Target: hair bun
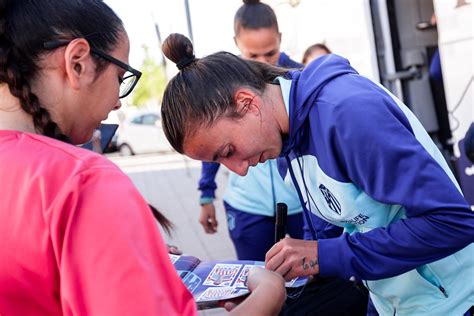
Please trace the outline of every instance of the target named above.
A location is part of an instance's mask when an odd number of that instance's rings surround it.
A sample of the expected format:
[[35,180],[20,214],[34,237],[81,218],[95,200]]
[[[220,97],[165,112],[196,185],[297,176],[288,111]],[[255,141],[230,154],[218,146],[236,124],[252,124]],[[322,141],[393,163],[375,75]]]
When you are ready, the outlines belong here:
[[176,64],[179,70],[183,69],[196,60],[193,50],[193,46],[191,42],[188,38],[181,34],[177,33],[173,33],[166,38],[162,46],[162,51],[165,56]]
[[193,57],[187,58],[189,57],[185,57],[178,61],[178,63],[176,63],[176,65],[179,70],[183,70],[184,69],[189,65],[195,61],[196,59],[194,55],[191,56]]

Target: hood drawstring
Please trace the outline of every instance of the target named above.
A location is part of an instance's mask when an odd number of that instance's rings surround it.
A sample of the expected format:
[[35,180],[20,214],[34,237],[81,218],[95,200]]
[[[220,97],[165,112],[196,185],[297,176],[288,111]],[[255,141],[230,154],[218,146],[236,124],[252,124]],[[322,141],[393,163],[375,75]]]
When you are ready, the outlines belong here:
[[[317,234],[314,228],[310,215],[308,208],[307,208],[305,203],[299,186],[294,173],[289,157],[286,154],[285,158],[287,162],[291,178],[294,185],[296,189],[301,204],[303,208],[303,212],[309,228],[310,232],[312,236],[313,240],[317,240]],[[303,178],[303,175],[300,163],[298,158],[296,158],[300,167],[300,170]],[[306,191],[307,197],[309,193],[305,183],[304,183]],[[308,204],[311,209],[311,206],[309,202],[308,200]]]

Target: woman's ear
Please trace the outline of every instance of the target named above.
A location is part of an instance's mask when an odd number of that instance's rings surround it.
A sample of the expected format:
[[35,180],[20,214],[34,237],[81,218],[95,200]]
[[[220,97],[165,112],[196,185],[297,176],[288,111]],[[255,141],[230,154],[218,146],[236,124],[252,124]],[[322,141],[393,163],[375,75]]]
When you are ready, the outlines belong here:
[[234,101],[237,107],[237,112],[244,114],[248,112],[254,113],[259,113],[259,109],[260,105],[259,101],[255,92],[247,88],[240,88],[235,91],[234,96]]
[[86,82],[83,80],[87,79],[86,73],[90,72],[91,64],[92,60],[90,52],[90,46],[86,39],[82,38],[78,38],[70,42],[66,48],[64,55],[66,76],[71,85],[74,89],[78,89]]

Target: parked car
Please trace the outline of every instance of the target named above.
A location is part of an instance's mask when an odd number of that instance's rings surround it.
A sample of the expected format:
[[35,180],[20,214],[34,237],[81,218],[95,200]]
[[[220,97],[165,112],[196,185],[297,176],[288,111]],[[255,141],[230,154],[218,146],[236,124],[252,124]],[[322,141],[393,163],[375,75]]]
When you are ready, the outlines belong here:
[[125,156],[145,153],[162,152],[168,152],[173,150],[166,138],[162,129],[160,113],[157,111],[138,112],[123,122],[118,133],[117,142],[117,146],[120,154]]

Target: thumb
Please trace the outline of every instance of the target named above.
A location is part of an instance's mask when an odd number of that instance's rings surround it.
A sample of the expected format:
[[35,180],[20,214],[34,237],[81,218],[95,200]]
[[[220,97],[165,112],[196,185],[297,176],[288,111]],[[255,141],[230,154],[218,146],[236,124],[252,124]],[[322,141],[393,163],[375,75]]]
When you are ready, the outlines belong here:
[[237,305],[236,303],[232,302],[228,301],[230,302],[226,302],[224,305],[224,308],[229,312],[233,310]]

